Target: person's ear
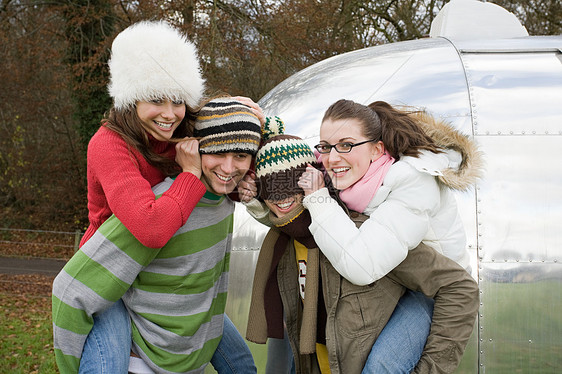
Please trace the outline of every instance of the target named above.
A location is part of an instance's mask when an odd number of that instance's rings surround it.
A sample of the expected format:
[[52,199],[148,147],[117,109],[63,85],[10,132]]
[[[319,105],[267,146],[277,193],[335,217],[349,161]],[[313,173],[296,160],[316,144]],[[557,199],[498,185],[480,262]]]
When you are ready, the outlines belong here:
[[384,144],[383,145],[382,141],[377,141],[379,142],[374,143],[372,148],[373,150],[372,156],[371,158],[371,162],[373,162],[380,158],[383,154],[386,154],[386,152]]

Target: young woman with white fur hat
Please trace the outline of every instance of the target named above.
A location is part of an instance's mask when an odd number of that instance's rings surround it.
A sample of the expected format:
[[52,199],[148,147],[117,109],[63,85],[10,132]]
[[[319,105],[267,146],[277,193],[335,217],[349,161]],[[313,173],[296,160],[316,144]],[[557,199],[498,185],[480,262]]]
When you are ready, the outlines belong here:
[[[204,93],[205,83],[201,75],[196,48],[179,30],[162,21],[143,21],[129,27],[117,35],[112,45],[111,57],[108,63],[110,72],[109,92],[115,104],[89,143],[87,158],[88,204],[90,224],[81,241],[80,246],[84,245],[110,216],[114,215],[141,244],[149,248],[162,248],[186,222],[197,203],[207,191],[200,179],[202,175],[198,140],[190,137],[194,117]],[[171,186],[160,198],[156,199],[152,188],[168,176],[176,177]],[[256,116],[261,119],[263,115],[257,105],[251,99],[238,97],[236,99],[249,106]],[[235,329],[224,332],[239,335]],[[105,351],[106,355],[115,352]]]
[[[89,372],[112,373],[202,373],[210,362],[218,373],[257,373],[249,348],[225,314],[235,203],[227,196],[235,190],[250,168],[261,139],[261,122],[249,107],[231,98],[215,98],[204,105],[197,113],[193,135],[198,136],[202,173],[201,180],[207,191],[196,205],[188,220],[162,248],[154,249],[143,246],[114,214],[107,219],[94,234],[67,263],[53,282],[53,335],[56,360],[61,373]],[[161,200],[174,183],[173,178],[167,178],[151,190]],[[131,350],[137,356],[129,358]]]

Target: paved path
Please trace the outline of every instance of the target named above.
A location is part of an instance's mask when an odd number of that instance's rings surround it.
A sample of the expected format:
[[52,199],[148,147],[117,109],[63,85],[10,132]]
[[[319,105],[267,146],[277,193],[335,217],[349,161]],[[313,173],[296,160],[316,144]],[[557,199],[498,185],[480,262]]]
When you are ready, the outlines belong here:
[[4,257],[0,257],[0,273],[11,274],[36,274],[57,275],[65,264],[66,260],[39,258],[26,258]]

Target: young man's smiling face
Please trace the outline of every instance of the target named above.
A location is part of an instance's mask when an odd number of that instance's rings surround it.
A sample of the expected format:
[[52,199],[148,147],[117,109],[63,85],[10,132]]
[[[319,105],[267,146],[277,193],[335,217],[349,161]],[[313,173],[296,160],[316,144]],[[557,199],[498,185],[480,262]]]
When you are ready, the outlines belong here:
[[217,195],[225,195],[233,192],[236,187],[249,169],[252,161],[252,155],[245,153],[238,153],[228,152],[230,153],[208,154],[201,154],[202,179],[201,179],[208,191]]

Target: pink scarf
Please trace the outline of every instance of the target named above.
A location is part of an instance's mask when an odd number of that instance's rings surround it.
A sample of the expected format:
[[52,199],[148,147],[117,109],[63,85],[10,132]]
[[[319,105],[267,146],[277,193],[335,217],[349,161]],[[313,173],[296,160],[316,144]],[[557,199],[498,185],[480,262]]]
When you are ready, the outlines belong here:
[[384,178],[390,167],[394,162],[394,158],[385,152],[385,153],[370,165],[369,168],[363,177],[353,185],[341,191],[339,196],[349,209],[362,213],[363,213],[371,200],[372,200],[380,186],[382,185]]

